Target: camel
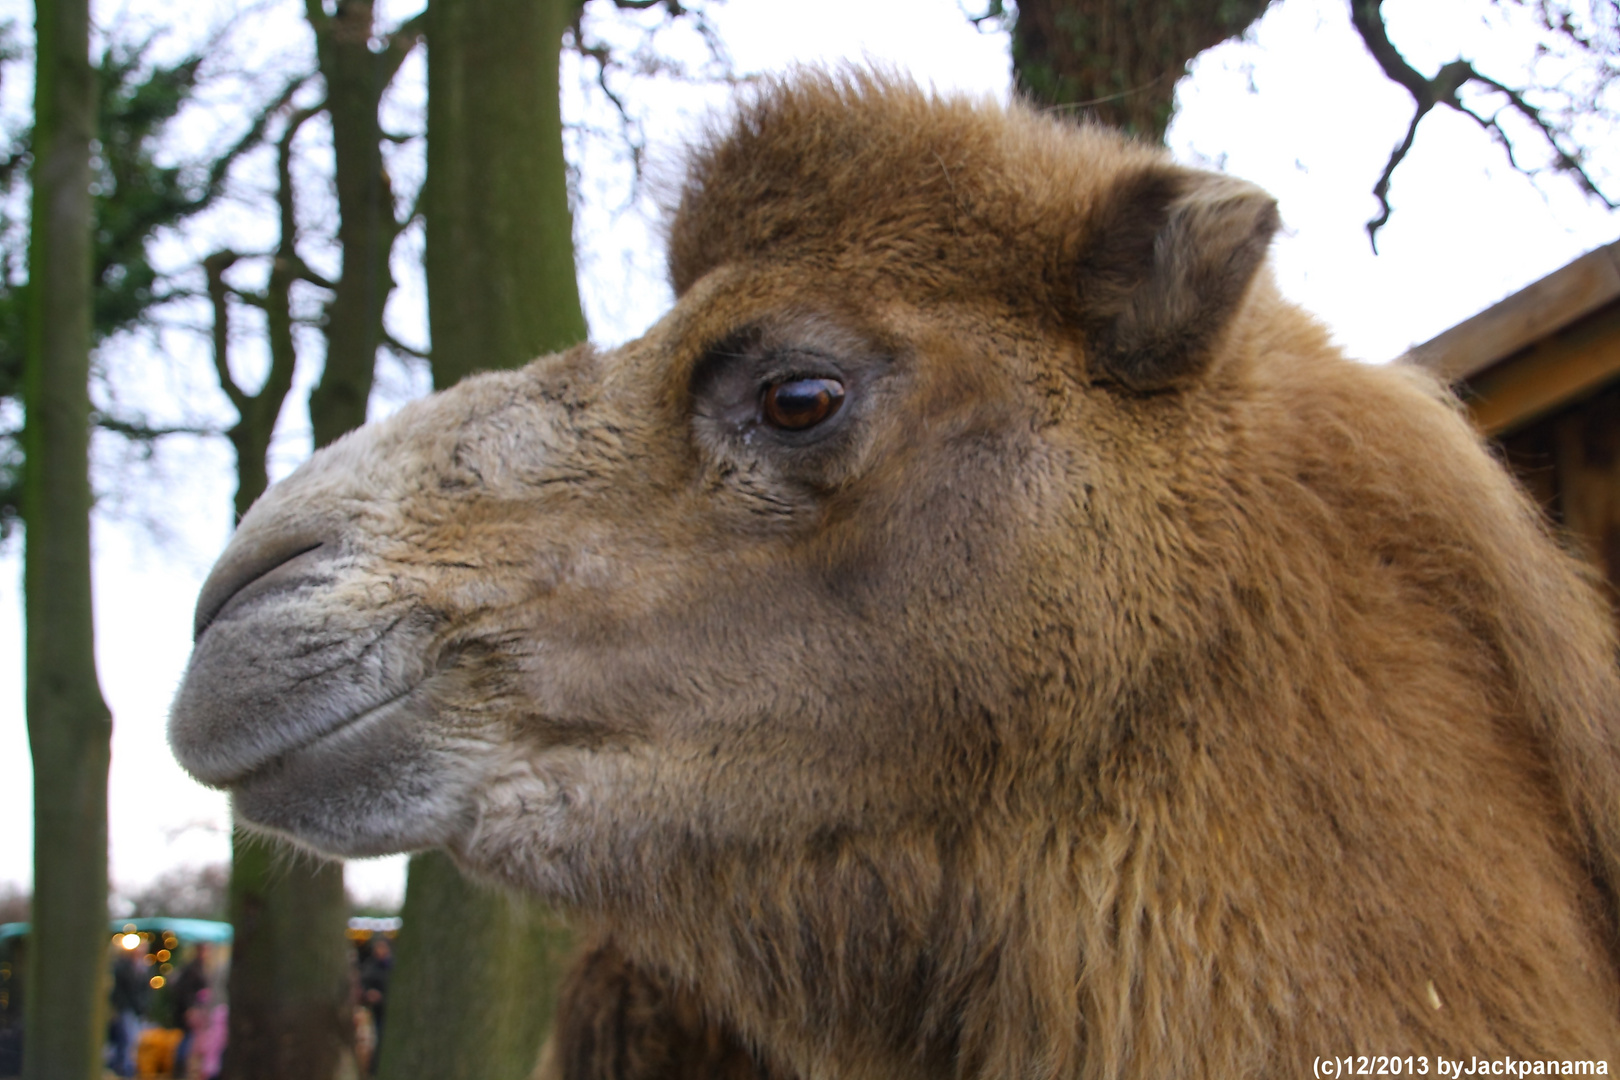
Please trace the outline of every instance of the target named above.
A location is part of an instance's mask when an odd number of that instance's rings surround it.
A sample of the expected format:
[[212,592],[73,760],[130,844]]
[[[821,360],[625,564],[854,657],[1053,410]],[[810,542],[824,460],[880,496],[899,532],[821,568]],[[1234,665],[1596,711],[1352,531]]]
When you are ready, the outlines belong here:
[[1286,1077],[1531,1066],[1607,1072],[1620,1051],[1620,693],[1611,612],[1443,392],[1418,371],[1349,362],[1319,323],[1280,295],[1266,263],[1278,209],[1250,183],[1173,164],[1162,151],[1023,107],[938,95],[883,74],[810,71],[760,85],[694,149],[668,235],[674,308],[640,339],[610,351],[585,347],[465,381],[325,448],[253,505],[200,593],[195,651],[171,713],[174,752],[194,777],[230,791],[241,821],[334,857],[445,847],[468,872],[560,904],[594,934],[557,1023],[554,1075],[623,1076],[597,1052],[604,1041],[640,1040],[638,1075],[962,1078]]

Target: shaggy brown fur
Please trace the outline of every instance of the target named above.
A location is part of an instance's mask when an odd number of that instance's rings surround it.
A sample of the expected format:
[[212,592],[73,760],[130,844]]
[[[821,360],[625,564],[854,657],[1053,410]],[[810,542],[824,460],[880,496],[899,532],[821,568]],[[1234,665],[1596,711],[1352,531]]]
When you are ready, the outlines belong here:
[[[1590,586],[1439,390],[1414,372],[1345,362],[1317,323],[1280,298],[1263,267],[1276,209],[1250,185],[1173,166],[1159,152],[1019,109],[943,99],[871,76],[806,74],[763,88],[695,158],[669,241],[678,306],[640,341],[472,380],[330,448],[254,506],[200,598],[198,647],[171,722],[177,754],[198,777],[232,788],[240,815],[319,849],[349,855],[443,843],[470,869],[566,903],[609,938],[576,977],[551,1063],[574,1076],[682,1075],[677,1059],[724,1076],[766,1069],[808,1077],[1305,1077],[1319,1055],[1388,1054],[1457,1058],[1620,1059],[1620,743],[1613,629]],[[819,378],[843,388],[841,408],[799,431],[772,424],[769,395]]]

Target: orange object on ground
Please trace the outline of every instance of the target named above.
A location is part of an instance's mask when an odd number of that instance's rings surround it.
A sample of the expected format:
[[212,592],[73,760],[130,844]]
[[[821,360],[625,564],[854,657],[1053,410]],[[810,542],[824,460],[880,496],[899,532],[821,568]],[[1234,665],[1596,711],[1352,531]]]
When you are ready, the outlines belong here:
[[176,1028],[148,1028],[140,1032],[136,1047],[136,1076],[141,1077],[169,1077],[174,1075],[178,1047],[184,1036],[183,1030]]

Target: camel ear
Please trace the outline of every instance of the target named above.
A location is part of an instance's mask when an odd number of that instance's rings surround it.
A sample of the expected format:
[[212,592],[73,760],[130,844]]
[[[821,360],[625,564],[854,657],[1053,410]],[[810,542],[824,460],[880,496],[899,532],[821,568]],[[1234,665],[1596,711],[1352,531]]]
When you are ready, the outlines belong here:
[[1234,178],[1162,165],[1142,170],[1119,183],[1095,216],[1079,267],[1080,318],[1093,377],[1136,391],[1159,390],[1195,379],[1206,370],[1226,328],[1264,260],[1279,221],[1275,200],[1257,187]]

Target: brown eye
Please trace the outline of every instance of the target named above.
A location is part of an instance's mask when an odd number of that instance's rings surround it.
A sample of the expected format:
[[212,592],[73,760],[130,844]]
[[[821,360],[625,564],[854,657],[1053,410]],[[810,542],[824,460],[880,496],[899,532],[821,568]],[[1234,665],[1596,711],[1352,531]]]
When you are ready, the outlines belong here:
[[832,379],[809,378],[790,380],[770,386],[763,397],[763,412],[765,420],[773,426],[785,430],[796,431],[809,428],[830,418],[840,408],[845,392],[842,383]]

